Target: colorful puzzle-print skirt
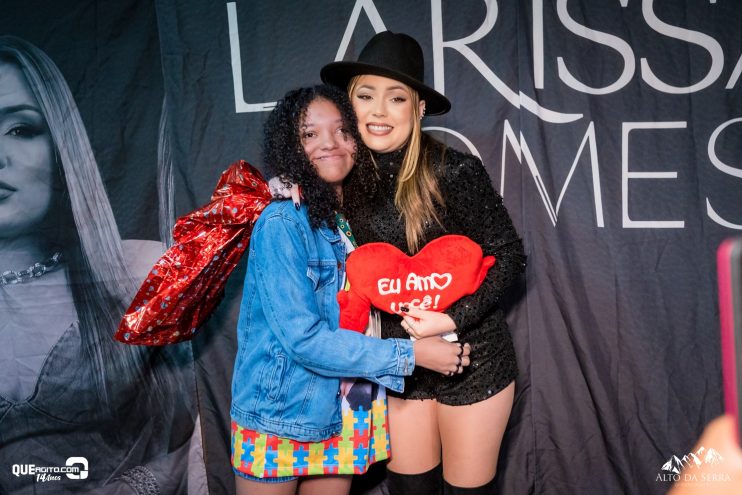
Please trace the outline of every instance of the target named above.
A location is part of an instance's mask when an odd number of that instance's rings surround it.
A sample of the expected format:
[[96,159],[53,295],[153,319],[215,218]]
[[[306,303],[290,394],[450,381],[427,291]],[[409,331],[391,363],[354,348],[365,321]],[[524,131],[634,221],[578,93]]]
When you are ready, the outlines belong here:
[[243,427],[233,420],[231,424],[232,464],[235,470],[243,474],[259,478],[273,478],[297,476],[336,474],[362,474],[375,462],[388,459],[390,455],[386,392],[385,388],[363,380],[344,382],[344,389],[349,390],[342,400],[342,429],[341,434],[320,442],[302,442],[254,431]]

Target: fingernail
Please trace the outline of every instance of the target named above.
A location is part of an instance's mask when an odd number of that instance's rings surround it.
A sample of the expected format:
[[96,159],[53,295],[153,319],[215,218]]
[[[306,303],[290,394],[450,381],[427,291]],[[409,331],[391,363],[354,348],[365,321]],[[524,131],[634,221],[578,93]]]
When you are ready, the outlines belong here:
[[409,311],[409,307],[405,306],[401,306],[400,309],[400,311],[404,312],[408,312]]
[[300,204],[298,202],[294,202],[295,209],[298,210],[300,209]]

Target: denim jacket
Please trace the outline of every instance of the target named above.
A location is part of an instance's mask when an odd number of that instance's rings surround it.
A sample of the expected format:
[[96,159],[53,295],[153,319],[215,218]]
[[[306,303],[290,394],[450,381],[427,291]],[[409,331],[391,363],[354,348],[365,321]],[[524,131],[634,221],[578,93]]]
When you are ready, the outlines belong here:
[[320,441],[340,432],[341,422],[339,382],[341,377],[362,377],[397,391],[404,388],[404,375],[410,375],[414,367],[413,344],[407,339],[373,339],[356,332],[338,328],[339,312],[336,295],[342,286],[345,263],[345,247],[337,231],[326,227],[311,228],[305,205],[297,211],[291,201],[279,201],[270,204],[262,213],[254,227],[250,241],[248,263],[237,329],[238,347],[233,377],[231,415],[236,422],[247,428],[300,441]]

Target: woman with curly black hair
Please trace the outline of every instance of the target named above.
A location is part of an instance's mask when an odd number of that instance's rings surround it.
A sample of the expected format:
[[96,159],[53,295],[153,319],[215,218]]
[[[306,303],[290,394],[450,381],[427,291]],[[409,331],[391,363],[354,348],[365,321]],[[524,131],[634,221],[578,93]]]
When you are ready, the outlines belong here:
[[[324,220],[330,225],[334,225],[336,212],[341,211],[342,187],[338,190],[332,185],[321,178],[304,149],[304,137],[297,129],[297,115],[305,113],[311,102],[318,98],[334,103],[343,123],[357,121],[351,105],[346,103],[347,96],[334,87],[325,85],[320,85],[309,88],[302,88],[289,92],[270,115],[264,127],[263,161],[268,169],[274,176],[281,177],[288,181],[304,185],[302,194],[309,206],[308,211],[312,227],[318,227]],[[368,153],[356,154],[355,143],[362,143],[357,124],[342,128],[345,135],[354,146],[352,156],[355,162],[347,176],[345,183],[345,189],[353,188],[353,197],[370,191],[368,187],[375,172]]]
[[384,394],[373,399],[370,410],[356,410],[357,415],[341,414],[341,378],[362,377],[381,389],[402,390],[405,376],[410,375],[416,364],[444,374],[462,369],[458,364],[468,365],[468,346],[449,343],[439,337],[412,342],[406,339],[376,339],[338,328],[339,310],[335,295],[344,285],[345,254],[353,247],[340,213],[343,202],[343,183],[362,191],[373,168],[366,162],[356,160],[358,146],[362,146],[354,113],[344,92],[325,85],[291,91],[279,102],[265,124],[264,157],[270,172],[306,186],[303,206],[279,200],[267,206],[254,226],[250,243],[247,270],[238,325],[238,347],[232,387],[232,459],[238,494],[348,493],[352,474],[363,473],[372,463],[389,457]]

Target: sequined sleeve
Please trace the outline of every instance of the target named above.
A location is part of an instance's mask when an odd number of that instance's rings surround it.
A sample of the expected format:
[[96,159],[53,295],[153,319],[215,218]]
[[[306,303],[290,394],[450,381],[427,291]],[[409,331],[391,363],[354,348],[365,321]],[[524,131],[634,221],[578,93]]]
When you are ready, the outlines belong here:
[[498,300],[524,270],[526,261],[522,243],[500,195],[493,188],[489,177],[480,160],[475,157],[450,150],[439,182],[444,196],[449,223],[461,234],[466,235],[481,246],[485,255],[495,255],[496,261],[478,291],[458,301],[446,311],[456,324],[460,337],[465,338],[469,328],[480,323],[482,319],[496,309]]

